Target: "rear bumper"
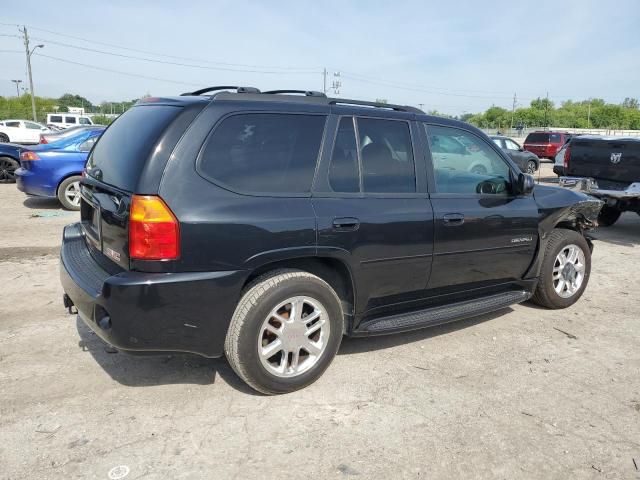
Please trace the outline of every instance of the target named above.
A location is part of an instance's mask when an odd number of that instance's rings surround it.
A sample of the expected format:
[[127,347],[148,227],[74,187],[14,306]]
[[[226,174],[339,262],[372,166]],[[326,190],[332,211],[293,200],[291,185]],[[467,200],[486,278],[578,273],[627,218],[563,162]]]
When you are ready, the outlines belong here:
[[78,310],[78,316],[102,339],[121,350],[166,352],[171,351],[196,353],[208,357],[221,356],[228,326],[239,297],[245,273],[241,271],[170,273],[147,273],[127,271],[107,272],[93,257],[87,246],[79,224],[65,226],[61,251],[60,277],[63,289]]
[[16,185],[19,190],[29,195],[32,195],[46,197],[56,197],[57,185],[53,185],[49,182],[45,180],[39,175],[31,171],[20,167],[15,172]]
[[595,179],[587,177],[561,177],[558,184],[562,187],[568,188],[590,194],[599,198],[626,199],[640,198],[640,182],[636,182],[632,183],[623,189],[611,189],[599,188],[597,181]]

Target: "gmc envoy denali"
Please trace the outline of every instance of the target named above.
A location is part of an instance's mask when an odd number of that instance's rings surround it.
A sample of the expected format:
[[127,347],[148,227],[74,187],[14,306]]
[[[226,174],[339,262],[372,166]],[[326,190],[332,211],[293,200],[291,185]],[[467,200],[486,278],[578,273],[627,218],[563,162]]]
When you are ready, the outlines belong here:
[[430,116],[413,107],[329,98],[319,92],[288,90],[262,92],[252,87],[211,87],[175,97],[142,99],[109,127],[90,153],[81,188],[81,221],[65,227],[60,258],[65,307],[76,309],[81,319],[105,341],[123,351],[190,352],[209,357],[225,355],[236,373],[254,389],[267,394],[285,393],[309,385],[323,373],[337,353],[343,335],[364,336],[406,331],[479,315],[528,300],[548,308],[566,308],[580,299],[590,276],[592,243],[584,232],[594,226],[602,202],[579,192],[534,184],[483,132],[463,122]]

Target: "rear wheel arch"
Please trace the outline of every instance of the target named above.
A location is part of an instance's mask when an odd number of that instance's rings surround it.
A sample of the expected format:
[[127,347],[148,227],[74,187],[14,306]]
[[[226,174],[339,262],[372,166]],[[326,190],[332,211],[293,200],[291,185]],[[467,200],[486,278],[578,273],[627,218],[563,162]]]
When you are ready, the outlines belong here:
[[[253,281],[269,272],[282,269],[294,269],[304,271],[317,276],[323,280],[331,286],[341,300],[343,310],[346,317],[352,317],[355,310],[355,286],[352,273],[347,265],[341,260],[329,257],[301,257],[267,263],[254,269],[246,279],[243,287],[243,291],[249,287]],[[350,318],[345,318],[345,328],[349,330],[351,322]]]
[[66,174],[62,177],[60,179],[57,184],[56,189],[56,197],[59,193],[59,189],[62,183],[69,178],[77,176],[80,177],[82,176],[82,172],[71,172],[67,174]]

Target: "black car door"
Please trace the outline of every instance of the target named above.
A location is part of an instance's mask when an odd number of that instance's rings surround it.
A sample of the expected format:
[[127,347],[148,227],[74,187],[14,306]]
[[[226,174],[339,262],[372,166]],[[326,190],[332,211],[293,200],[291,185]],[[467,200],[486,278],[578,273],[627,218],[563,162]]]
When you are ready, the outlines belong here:
[[388,112],[384,118],[346,115],[332,116],[327,131],[329,141],[325,143],[312,198],[313,207],[317,217],[318,239],[318,255],[338,258],[349,267],[354,281],[356,313],[372,312],[377,308],[411,301],[424,296],[430,272],[433,243],[433,213],[426,194],[426,175],[424,162],[415,162],[423,157],[414,149],[415,125],[407,119],[391,119]]
[[[453,138],[471,146],[462,160],[456,155],[449,164],[446,153],[438,153],[438,161],[428,162],[430,173],[429,182],[430,196],[435,218],[434,256],[431,275],[428,288],[431,294],[466,291],[472,297],[474,287],[501,285],[521,278],[533,260],[538,238],[537,207],[532,195],[520,196],[513,193],[512,182],[517,172],[497,151],[493,143],[468,130],[442,125],[422,124],[425,129],[428,143],[433,150],[433,144],[442,144],[443,138]],[[475,164],[485,165],[486,173],[480,174],[468,167]]]

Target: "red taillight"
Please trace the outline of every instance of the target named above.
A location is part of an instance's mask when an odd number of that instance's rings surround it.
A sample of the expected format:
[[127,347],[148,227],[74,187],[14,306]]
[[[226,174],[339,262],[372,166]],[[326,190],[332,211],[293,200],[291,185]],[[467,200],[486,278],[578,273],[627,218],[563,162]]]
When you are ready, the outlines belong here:
[[571,154],[571,147],[567,146],[565,150],[563,158],[563,162],[565,173],[565,175],[569,166]]
[[131,259],[148,260],[173,260],[179,257],[180,246],[179,223],[171,211],[161,198],[156,196],[145,196],[133,195],[131,202],[129,224],[129,255]]
[[45,137],[41,135],[40,138],[40,144],[48,144],[48,142],[46,138]]
[[31,161],[40,160],[40,158],[35,152],[29,151],[23,151],[20,155],[20,160],[23,161]]

